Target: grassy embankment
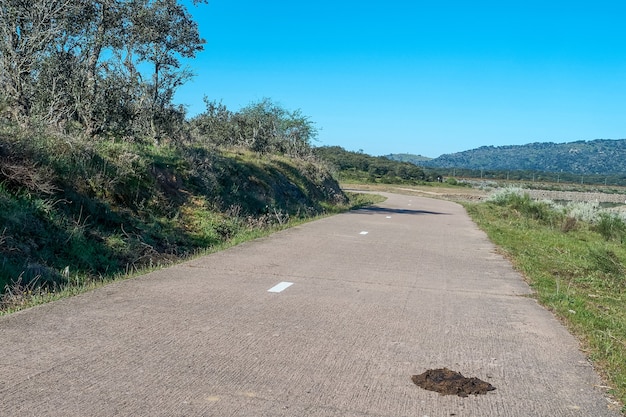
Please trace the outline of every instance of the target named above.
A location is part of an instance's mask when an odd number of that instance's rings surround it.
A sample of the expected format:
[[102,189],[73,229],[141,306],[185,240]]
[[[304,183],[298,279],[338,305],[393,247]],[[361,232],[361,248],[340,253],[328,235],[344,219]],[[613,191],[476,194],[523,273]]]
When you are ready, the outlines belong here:
[[152,142],[89,139],[40,131],[27,131],[9,126],[0,126],[0,310],[5,313],[89,289],[106,282],[230,246],[325,214],[338,212],[369,203],[374,196],[345,194],[321,163],[312,158],[290,158],[283,155],[255,153],[247,150],[217,148],[199,140],[155,146]]
[[467,210],[474,220],[524,275],[535,292],[539,302],[554,312],[581,341],[584,351],[607,380],[612,395],[626,405],[626,223],[618,216],[600,212],[590,205],[575,205],[560,209],[545,203],[533,201],[526,196],[513,193],[497,197],[486,203],[465,203]]

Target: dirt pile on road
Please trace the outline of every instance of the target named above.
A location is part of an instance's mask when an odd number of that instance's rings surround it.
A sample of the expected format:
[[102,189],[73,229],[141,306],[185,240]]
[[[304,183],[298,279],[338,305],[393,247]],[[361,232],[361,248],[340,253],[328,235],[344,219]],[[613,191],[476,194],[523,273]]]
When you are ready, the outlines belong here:
[[424,389],[437,392],[443,395],[457,395],[461,397],[466,397],[469,395],[474,395],[485,394],[496,389],[490,384],[477,378],[467,378],[458,372],[452,371],[446,368],[429,370],[419,375],[413,375],[411,379],[418,386]]

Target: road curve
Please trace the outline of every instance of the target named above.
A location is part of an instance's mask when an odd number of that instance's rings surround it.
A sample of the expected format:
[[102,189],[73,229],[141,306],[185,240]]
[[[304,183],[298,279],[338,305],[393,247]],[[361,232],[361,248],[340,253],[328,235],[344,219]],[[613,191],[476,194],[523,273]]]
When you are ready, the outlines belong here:
[[[0,416],[195,416],[470,417],[559,417],[618,417],[620,412],[610,408],[600,381],[573,338],[552,315],[528,296],[531,290],[457,204],[433,199],[386,194],[388,200],[382,204],[302,225],[237,247],[77,296],[0,318]],[[465,397],[445,396],[418,388],[410,376],[442,366],[490,382],[497,389],[484,395]]]

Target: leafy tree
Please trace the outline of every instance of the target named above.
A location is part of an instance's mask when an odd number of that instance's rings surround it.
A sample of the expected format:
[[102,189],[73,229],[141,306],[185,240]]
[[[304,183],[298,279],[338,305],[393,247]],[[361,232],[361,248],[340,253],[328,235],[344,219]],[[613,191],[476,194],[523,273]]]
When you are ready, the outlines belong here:
[[146,83],[146,97],[151,133],[155,136],[159,136],[159,126],[167,126],[172,122],[171,117],[176,115],[170,104],[176,89],[189,79],[192,74],[188,69],[180,69],[181,64],[179,57],[190,58],[200,51],[204,42],[200,37],[197,25],[192,19],[187,10],[175,0],[137,0],[132,6],[132,36],[139,63],[145,62],[150,64],[153,69],[150,81]]
[[63,28],[59,22],[71,7],[71,0],[45,0],[32,2],[27,0],[3,0],[0,4],[0,80],[5,100],[12,118],[24,125],[32,113],[35,90],[34,81],[41,70],[44,57],[49,54],[56,39],[62,38]]
[[204,113],[192,119],[191,124],[197,135],[208,142],[219,146],[235,144],[234,113],[227,109],[224,104],[209,100],[205,95],[204,99],[206,110]]
[[259,153],[266,153],[275,152],[297,157],[304,157],[310,154],[311,148],[311,143],[317,135],[317,131],[312,121],[299,110],[289,111],[267,98],[255,103],[250,104],[237,112],[231,112],[223,104],[210,101],[205,98],[207,108],[206,112],[192,119],[192,125],[201,137],[217,145],[241,146]]
[[[205,42],[200,38],[198,28],[185,7],[175,0],[4,0],[0,4],[0,88],[4,93],[3,102],[11,118],[23,125],[34,119],[61,126],[72,121],[79,122],[90,136],[105,133],[122,134],[147,130],[153,136],[158,136],[183,119],[183,108],[172,106],[172,98],[177,88],[190,78],[191,74],[186,68],[181,68],[181,58],[193,58]],[[151,66],[152,72],[145,75],[144,62]],[[192,4],[206,3],[206,0],[194,0]]]

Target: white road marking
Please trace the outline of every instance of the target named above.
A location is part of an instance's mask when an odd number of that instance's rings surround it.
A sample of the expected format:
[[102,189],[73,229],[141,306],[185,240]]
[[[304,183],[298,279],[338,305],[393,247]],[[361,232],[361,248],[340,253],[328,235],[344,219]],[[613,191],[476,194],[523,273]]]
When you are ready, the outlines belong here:
[[366,235],[370,232],[365,231],[363,231],[359,233],[361,234],[359,235]]
[[279,293],[281,292],[292,285],[294,284],[291,282],[280,282],[280,283],[269,289],[268,292]]
[[386,216],[387,219],[391,219],[393,217],[389,216]]

